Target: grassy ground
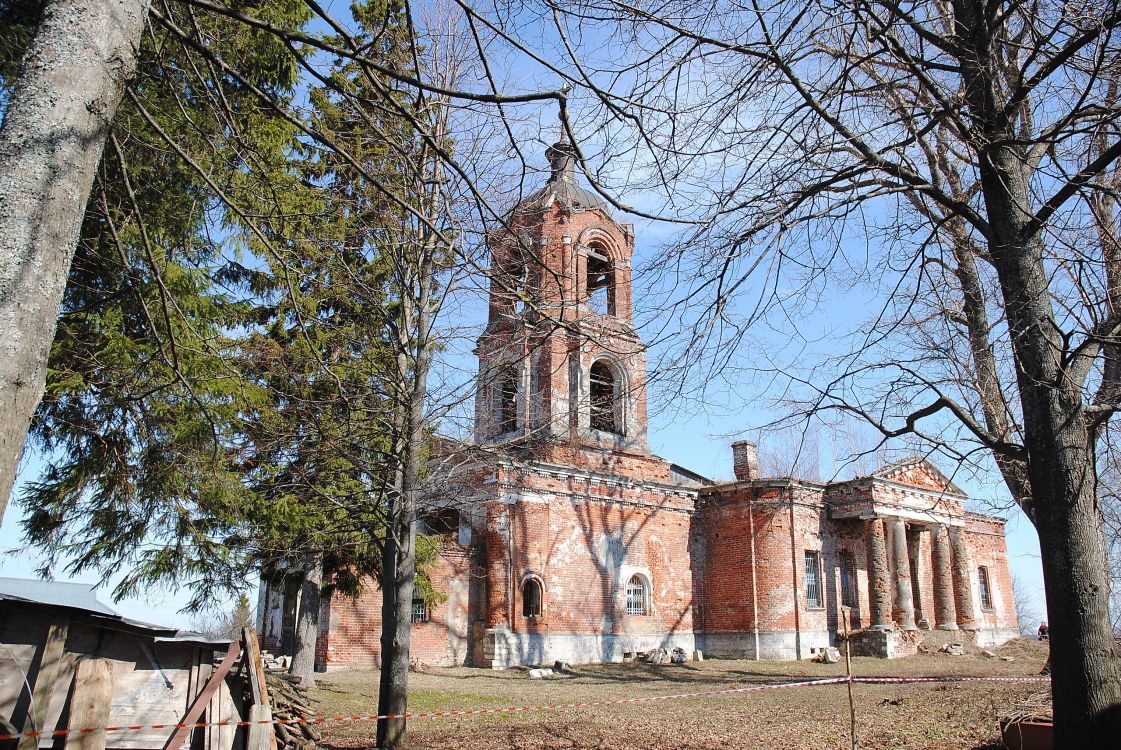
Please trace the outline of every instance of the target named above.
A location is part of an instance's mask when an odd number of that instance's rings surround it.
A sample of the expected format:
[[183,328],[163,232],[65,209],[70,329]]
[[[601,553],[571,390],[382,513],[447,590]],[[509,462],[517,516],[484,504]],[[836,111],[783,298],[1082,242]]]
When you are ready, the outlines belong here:
[[[643,748],[649,750],[764,748],[848,748],[849,714],[846,685],[833,685],[755,692],[737,695],[472,717],[417,719],[410,722],[410,747],[532,750]],[[521,670],[436,669],[410,676],[410,710],[415,711],[536,705],[707,691],[803,679],[844,676],[844,660],[839,664],[713,660],[683,665],[618,664],[574,667],[573,674],[533,681]],[[1043,683],[957,683],[953,684],[854,685],[859,743],[862,748],[980,749],[998,741],[997,720],[1020,700],[1043,689]],[[854,658],[853,674],[869,676],[1036,676],[1046,659],[1046,645],[1021,639],[995,651],[1015,658],[1012,662],[983,657],[977,652],[958,657],[937,653],[896,660]],[[366,714],[376,712],[377,673],[356,671],[324,674],[313,696],[320,715]],[[326,724],[325,744],[339,749],[372,746],[373,723]]]

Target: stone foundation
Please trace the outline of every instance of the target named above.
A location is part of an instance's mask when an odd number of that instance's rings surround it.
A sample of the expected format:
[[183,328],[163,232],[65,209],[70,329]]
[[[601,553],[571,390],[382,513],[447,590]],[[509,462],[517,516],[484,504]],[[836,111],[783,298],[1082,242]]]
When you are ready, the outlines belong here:
[[601,634],[517,633],[497,627],[486,631],[483,649],[484,666],[500,669],[523,665],[550,665],[557,660],[575,664],[619,662],[639,652],[645,653],[658,648],[669,649],[680,648],[690,655],[697,649],[694,633],[675,633],[658,635]]
[[799,634],[795,632],[768,632],[759,634],[759,655],[756,655],[754,633],[711,633],[697,634],[697,644],[706,656],[721,658],[773,660],[791,660],[812,658],[820,650],[832,645],[828,631],[810,631]]

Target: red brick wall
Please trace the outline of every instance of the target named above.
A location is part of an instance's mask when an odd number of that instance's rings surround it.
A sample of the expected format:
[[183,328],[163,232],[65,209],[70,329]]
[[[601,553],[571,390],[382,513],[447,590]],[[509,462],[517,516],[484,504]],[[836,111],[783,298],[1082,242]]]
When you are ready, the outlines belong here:
[[[462,642],[465,650],[468,634],[467,599],[465,595],[470,579],[470,560],[467,548],[447,542],[441,549],[441,554],[429,573],[438,591],[449,598],[429,607],[430,617],[428,622],[413,624],[411,632],[410,656],[426,663],[440,665],[464,662],[464,658],[451,650],[449,641]],[[320,636],[316,655],[326,667],[341,666],[357,667],[374,666],[380,664],[381,610],[381,593],[374,580],[369,580],[362,593],[356,599],[337,594],[333,596],[325,612],[328,627]]]
[[[967,519],[967,532],[965,537],[971,549],[971,581],[978,622],[984,628],[1004,628],[1013,629],[1017,627],[1016,612],[1010,571],[1007,562],[1007,552],[1003,524],[971,515]],[[981,566],[988,568],[993,610],[982,609],[978,591],[977,570]]]
[[[839,588],[829,582],[836,565],[836,543],[824,543],[822,531],[826,522],[819,489],[795,487],[760,487],[744,486],[724,493],[706,503],[701,523],[704,532],[703,627],[705,632],[751,632],[755,625],[752,598],[751,529],[754,524],[755,564],[755,583],[759,598],[759,630],[763,632],[788,632],[796,630],[826,630],[830,619],[829,606]],[[805,587],[805,551],[817,551],[821,555],[827,607],[809,607]]]
[[[493,588],[510,585],[513,598],[513,619],[509,624],[514,632],[603,634],[608,633],[653,634],[693,630],[693,589],[691,556],[691,503],[683,502],[671,508],[665,496],[636,487],[609,486],[535,475],[530,488],[539,492],[554,492],[549,503],[522,501],[505,507],[505,524],[493,519],[490,526],[507,532],[488,536],[489,544],[502,535],[506,556],[487,548],[493,571],[487,582]],[[652,613],[647,616],[628,616],[625,612],[624,588],[634,572],[650,577]],[[521,587],[529,575],[539,576],[544,585],[544,612],[541,618],[525,618],[522,612]],[[507,597],[494,591],[488,596],[498,609]],[[513,559],[512,575],[505,577],[506,559]],[[488,618],[490,626],[501,624],[493,612]]]

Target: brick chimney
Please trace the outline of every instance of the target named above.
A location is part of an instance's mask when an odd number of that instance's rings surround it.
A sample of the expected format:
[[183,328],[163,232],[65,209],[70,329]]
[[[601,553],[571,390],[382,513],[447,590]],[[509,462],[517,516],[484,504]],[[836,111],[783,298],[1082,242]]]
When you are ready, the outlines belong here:
[[738,481],[752,480],[758,478],[758,457],[756,444],[749,441],[743,440],[732,443],[733,465],[735,476]]

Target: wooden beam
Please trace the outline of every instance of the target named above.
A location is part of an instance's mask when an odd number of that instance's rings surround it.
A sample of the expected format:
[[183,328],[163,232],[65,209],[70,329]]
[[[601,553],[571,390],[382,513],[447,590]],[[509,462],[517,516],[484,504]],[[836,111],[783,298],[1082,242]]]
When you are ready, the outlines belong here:
[[[68,634],[69,615],[59,614],[53,617],[48,629],[46,640],[39,656],[31,700],[23,726],[23,731],[44,731],[46,721],[60,666],[65,654],[65,646]],[[18,750],[36,750],[40,738],[32,736],[22,736],[18,744]]]
[[[246,647],[246,658],[250,681],[252,697],[255,705],[260,707],[255,712],[257,723],[267,719],[271,722],[272,715],[263,661],[256,632],[253,627],[245,627],[243,631],[243,637]],[[248,748],[267,748],[267,750],[277,750],[278,745],[274,729],[271,724],[255,723],[250,725],[247,741]]]
[[197,723],[203,712],[229,673],[241,654],[241,644],[239,640],[231,643],[225,657],[218,667],[211,675],[204,687],[196,696],[189,706],[186,713],[178,723],[182,727],[177,729],[165,745],[163,750],[178,750],[189,737],[194,730],[193,724]]
[[[72,731],[95,727],[100,728],[108,726],[113,700],[113,678],[112,661],[107,659],[83,659],[77,663],[75,670],[74,687],[70,703],[68,728]],[[65,750],[106,750],[106,731],[86,732],[67,735]]]

